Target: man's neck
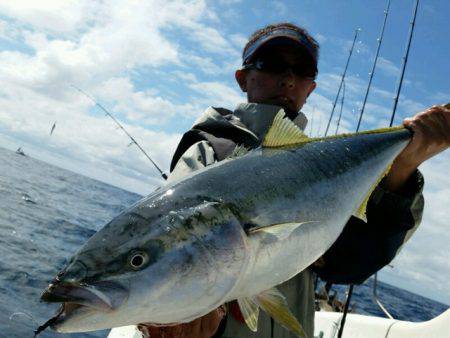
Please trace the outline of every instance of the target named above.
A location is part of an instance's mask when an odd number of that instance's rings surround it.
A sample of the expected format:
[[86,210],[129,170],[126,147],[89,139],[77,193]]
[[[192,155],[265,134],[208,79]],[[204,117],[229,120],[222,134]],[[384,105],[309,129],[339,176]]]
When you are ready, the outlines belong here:
[[295,112],[289,109],[283,107],[287,117],[291,120],[294,121],[295,119],[299,114],[299,112],[297,111]]

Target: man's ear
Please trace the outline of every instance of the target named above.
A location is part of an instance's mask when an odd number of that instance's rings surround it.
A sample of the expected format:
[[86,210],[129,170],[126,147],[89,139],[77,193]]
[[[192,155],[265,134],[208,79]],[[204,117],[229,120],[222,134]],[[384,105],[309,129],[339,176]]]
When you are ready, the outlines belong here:
[[312,81],[312,82],[309,89],[307,96],[308,98],[309,96],[315,89],[317,85],[315,81]]
[[247,90],[247,86],[246,71],[241,69],[237,69],[235,73],[235,78],[240,87],[243,92],[246,92]]

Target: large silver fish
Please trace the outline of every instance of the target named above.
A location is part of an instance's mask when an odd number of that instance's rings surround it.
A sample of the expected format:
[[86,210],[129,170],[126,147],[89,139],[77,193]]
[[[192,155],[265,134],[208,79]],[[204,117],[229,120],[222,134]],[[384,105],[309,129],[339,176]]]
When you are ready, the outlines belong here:
[[277,321],[300,336],[304,334],[299,324],[290,312],[283,297],[274,287],[291,278],[317,260],[335,241],[352,214],[362,214],[366,200],[394,159],[410,140],[411,132],[402,128],[389,129],[318,139],[308,139],[281,111],[276,117],[261,147],[210,166],[182,180],[160,188],[115,218],[91,238],[72,258],[67,266],[52,282],[42,296],[45,301],[63,303],[60,313],[48,323],[58,332],[83,332],[141,323],[165,324],[190,321],[209,312],[223,303],[237,299],[248,326],[256,331],[259,307],[266,311]]

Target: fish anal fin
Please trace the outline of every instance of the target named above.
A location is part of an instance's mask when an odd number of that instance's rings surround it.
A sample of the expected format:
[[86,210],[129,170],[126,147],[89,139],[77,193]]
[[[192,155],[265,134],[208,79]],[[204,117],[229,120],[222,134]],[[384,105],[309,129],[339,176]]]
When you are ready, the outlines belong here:
[[256,332],[257,330],[258,321],[259,313],[259,307],[252,298],[247,297],[245,298],[241,298],[237,300],[238,302],[241,313],[247,325],[251,331]]
[[387,175],[391,168],[392,164],[392,162],[380,176],[375,183],[374,183],[361,204],[357,210],[355,211],[354,216],[364,221],[365,222],[367,222],[367,218],[366,214],[367,206],[369,199],[375,189],[379,184],[382,179]]
[[289,118],[285,118],[285,114],[284,110],[280,110],[275,117],[273,122],[263,141],[262,146],[267,147],[273,148],[286,146],[299,144],[310,139],[301,131],[301,130],[298,126],[293,123]]
[[298,337],[307,338],[306,334],[303,329],[301,325],[289,309],[287,302],[285,298],[276,288],[273,288],[268,290],[261,293],[255,297],[256,303],[278,323],[288,330],[292,332],[298,336]]

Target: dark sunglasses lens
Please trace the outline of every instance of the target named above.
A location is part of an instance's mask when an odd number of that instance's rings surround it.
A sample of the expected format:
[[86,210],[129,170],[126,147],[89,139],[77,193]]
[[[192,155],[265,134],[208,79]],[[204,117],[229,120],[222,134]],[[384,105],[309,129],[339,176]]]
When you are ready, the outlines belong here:
[[264,60],[259,60],[255,62],[255,65],[257,69],[263,71],[271,73],[282,73],[286,71],[290,66],[282,61],[272,60],[274,59],[262,59]]
[[309,70],[303,65],[293,65],[292,68],[293,73],[301,77],[314,77],[314,72],[312,72]]
[[276,59],[277,58],[268,58],[266,59],[259,59],[254,62],[255,68],[261,71],[276,74],[280,74],[286,72],[289,68],[296,75],[303,77],[314,77],[314,72],[309,69],[310,67],[305,66],[303,63],[299,63],[291,64],[285,61],[280,58]]

